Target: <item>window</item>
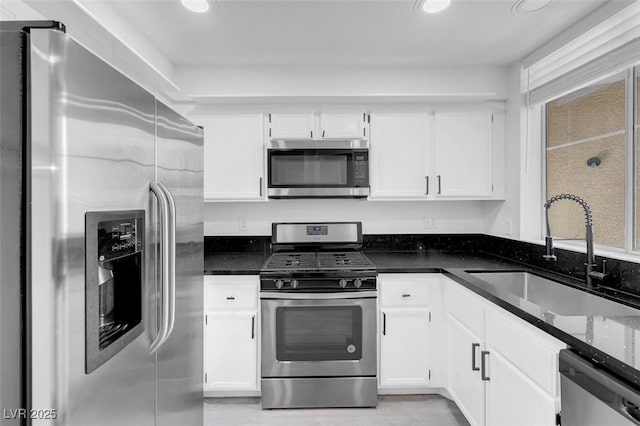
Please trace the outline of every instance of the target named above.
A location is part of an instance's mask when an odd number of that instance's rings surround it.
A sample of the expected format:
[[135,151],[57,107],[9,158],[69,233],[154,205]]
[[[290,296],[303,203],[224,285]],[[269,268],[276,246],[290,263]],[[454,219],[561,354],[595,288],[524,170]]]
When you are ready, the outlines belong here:
[[635,114],[634,123],[635,145],[635,154],[636,158],[635,163],[635,210],[635,230],[634,247],[635,251],[640,251],[640,66],[635,68]]
[[[592,210],[594,227],[595,244],[628,251],[640,249],[640,222],[640,173],[634,174],[627,164],[627,152],[635,152],[635,169],[640,171],[640,141],[637,130],[640,117],[637,106],[640,94],[637,66],[635,70],[629,70],[589,85],[545,104],[546,140],[546,198],[565,193],[574,194],[586,200]],[[549,222],[552,235],[560,239],[583,239],[585,235],[585,225],[583,209],[576,203],[562,201],[555,204],[549,211]],[[631,109],[635,109],[634,126],[627,124]],[[631,142],[638,147],[632,150],[628,146]],[[635,141],[628,135],[635,135]],[[635,87],[631,92],[628,87]],[[635,191],[628,191],[633,186]]]

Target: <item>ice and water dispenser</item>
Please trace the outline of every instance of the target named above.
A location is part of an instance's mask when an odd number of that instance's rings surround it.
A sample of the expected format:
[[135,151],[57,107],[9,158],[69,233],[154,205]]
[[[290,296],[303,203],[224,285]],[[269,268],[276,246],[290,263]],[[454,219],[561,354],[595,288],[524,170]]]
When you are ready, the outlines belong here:
[[144,237],[145,233],[144,210],[120,211],[87,212],[85,216],[85,287],[86,307],[85,312],[86,352],[85,373],[90,373],[112,357],[143,332],[143,313],[142,308],[145,272],[144,267]]

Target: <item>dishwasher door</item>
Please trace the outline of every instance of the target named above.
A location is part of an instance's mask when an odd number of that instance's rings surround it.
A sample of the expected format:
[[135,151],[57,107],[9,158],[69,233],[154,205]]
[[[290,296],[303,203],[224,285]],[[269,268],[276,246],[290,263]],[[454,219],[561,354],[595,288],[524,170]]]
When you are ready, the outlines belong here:
[[561,376],[561,414],[562,426],[615,426],[640,425],[640,392],[619,380],[593,363],[569,350],[561,350],[559,358],[559,368]]

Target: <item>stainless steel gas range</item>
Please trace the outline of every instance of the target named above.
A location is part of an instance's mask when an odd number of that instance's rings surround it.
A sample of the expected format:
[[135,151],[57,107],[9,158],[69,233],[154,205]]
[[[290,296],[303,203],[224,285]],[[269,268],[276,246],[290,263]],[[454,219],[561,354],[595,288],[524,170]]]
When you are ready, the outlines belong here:
[[262,362],[262,407],[266,409],[275,408],[329,407],[369,407],[377,405],[376,307],[377,287],[375,267],[360,250],[362,243],[361,222],[346,223],[273,223],[272,244],[273,254],[261,268]]

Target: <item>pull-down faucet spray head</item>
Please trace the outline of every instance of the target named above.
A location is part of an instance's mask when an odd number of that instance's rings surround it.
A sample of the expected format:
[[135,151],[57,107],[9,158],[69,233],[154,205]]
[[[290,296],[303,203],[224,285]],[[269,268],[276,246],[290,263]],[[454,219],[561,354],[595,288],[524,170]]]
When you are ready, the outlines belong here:
[[552,204],[560,200],[570,200],[579,204],[584,209],[586,232],[585,236],[586,242],[586,253],[587,259],[585,264],[586,270],[586,283],[590,288],[592,285],[592,279],[594,275],[595,260],[593,230],[593,220],[592,213],[586,201],[576,195],[570,194],[561,194],[553,197],[546,201],[544,205],[545,209],[546,227],[546,237],[545,235],[546,251],[542,257],[549,261],[555,261],[557,259],[553,252],[553,241],[551,234],[549,223],[548,211]]

